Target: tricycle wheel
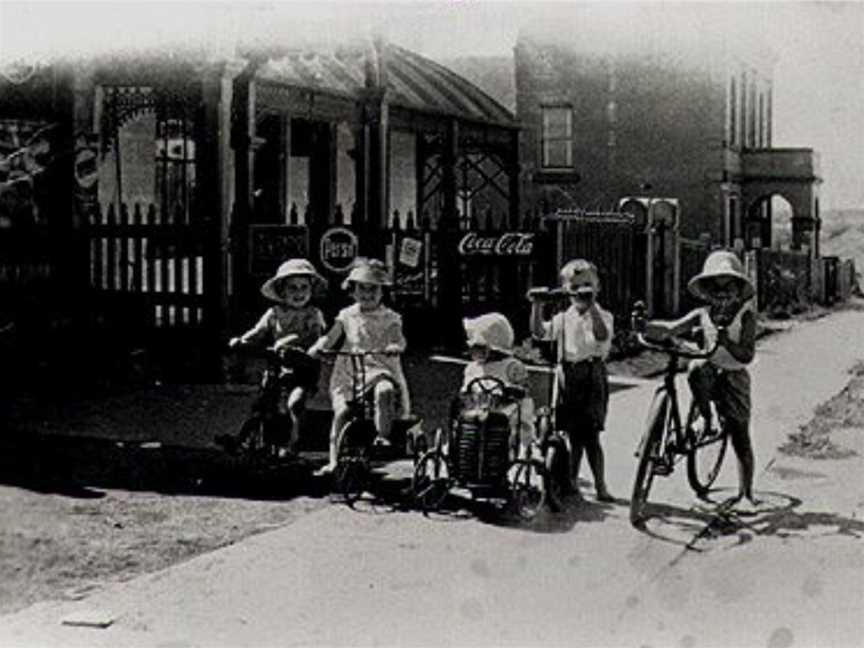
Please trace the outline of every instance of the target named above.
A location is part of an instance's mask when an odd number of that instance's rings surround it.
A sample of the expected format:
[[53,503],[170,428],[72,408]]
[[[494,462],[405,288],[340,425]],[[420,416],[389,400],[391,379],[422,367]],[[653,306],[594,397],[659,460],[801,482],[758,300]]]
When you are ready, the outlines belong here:
[[509,503],[514,513],[520,518],[527,521],[532,519],[542,510],[547,498],[548,474],[543,463],[538,460],[529,459],[527,460],[521,459],[512,463],[508,470],[509,484]]
[[424,512],[428,512],[438,510],[445,500],[450,489],[450,478],[446,459],[440,450],[434,448],[422,454],[416,465],[412,480],[412,492],[415,501]]
[[351,506],[359,499],[367,488],[368,467],[364,459],[360,457],[347,457],[339,460],[334,473],[334,491],[342,496],[344,502]]

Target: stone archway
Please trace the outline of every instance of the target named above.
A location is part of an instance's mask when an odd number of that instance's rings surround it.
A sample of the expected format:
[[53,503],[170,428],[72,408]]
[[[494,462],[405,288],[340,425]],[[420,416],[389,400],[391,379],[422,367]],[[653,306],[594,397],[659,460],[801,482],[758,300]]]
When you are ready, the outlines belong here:
[[793,249],[793,235],[795,219],[798,215],[791,201],[784,194],[767,194],[756,198],[746,207],[746,211],[743,215],[742,228],[745,245],[752,249],[776,247],[780,248]]
[[762,151],[754,151],[743,154],[742,193],[743,208],[748,228],[748,240],[752,241],[751,233],[759,227],[761,246],[771,246],[770,226],[772,218],[771,207],[765,204],[773,196],[780,196],[790,205],[792,213],[791,221],[792,231],[790,246],[793,250],[808,249],[813,256],[819,256],[819,235],[820,225],[818,187],[821,182],[818,172],[818,164],[811,149],[773,149]]

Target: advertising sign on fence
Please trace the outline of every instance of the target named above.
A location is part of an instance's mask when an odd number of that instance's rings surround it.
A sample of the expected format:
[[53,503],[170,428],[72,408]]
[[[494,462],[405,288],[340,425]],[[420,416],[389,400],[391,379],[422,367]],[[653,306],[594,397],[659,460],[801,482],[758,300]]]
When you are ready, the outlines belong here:
[[319,256],[323,266],[332,272],[348,272],[359,250],[359,243],[357,235],[351,230],[344,226],[332,227],[325,231],[320,240],[319,247]]
[[254,276],[266,277],[272,275],[280,264],[288,258],[308,256],[308,235],[306,226],[286,225],[262,225],[250,225],[249,230],[250,241],[249,254],[250,273]]
[[518,256],[522,257],[529,256],[533,253],[535,232],[512,232],[492,233],[472,232],[466,232],[458,244],[458,252],[460,256],[475,256],[479,255],[496,256]]

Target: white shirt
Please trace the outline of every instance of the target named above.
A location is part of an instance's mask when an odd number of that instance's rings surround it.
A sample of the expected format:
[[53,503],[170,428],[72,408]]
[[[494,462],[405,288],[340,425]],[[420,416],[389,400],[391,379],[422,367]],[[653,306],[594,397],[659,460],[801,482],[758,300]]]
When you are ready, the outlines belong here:
[[[610,353],[613,334],[613,315],[598,305],[597,307],[608,332],[607,338],[601,342],[594,337],[591,314],[587,311],[581,315],[573,304],[565,312],[556,314],[551,321],[543,322],[543,339],[561,343],[563,329],[563,360],[569,362],[579,362],[593,357],[597,357],[605,360]],[[562,354],[560,347],[557,353]]]

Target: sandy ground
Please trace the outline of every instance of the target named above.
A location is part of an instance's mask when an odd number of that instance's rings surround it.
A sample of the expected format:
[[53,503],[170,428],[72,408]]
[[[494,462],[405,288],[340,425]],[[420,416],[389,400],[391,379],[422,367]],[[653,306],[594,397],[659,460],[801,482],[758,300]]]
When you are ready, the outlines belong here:
[[[862,469],[864,442],[860,420],[848,418],[850,370],[864,354],[861,336],[863,313],[841,313],[767,339],[754,369],[754,435],[758,467],[757,494],[764,501],[752,515],[720,515],[696,500],[679,471],[652,489],[652,515],[643,534],[628,526],[626,498],[633,471],[632,453],[653,386],[649,385],[614,393],[606,442],[610,488],[620,499],[610,506],[590,501],[522,527],[484,518],[472,504],[438,517],[387,509],[326,506],[270,531],[126,583],[106,584],[77,601],[44,602],[1,619],[0,642],[18,646],[59,645],[69,646],[412,645],[689,646],[860,646],[864,592]],[[821,458],[776,450],[795,432],[809,430],[815,408],[825,403],[818,420],[825,422],[828,409],[838,414],[829,434],[842,456]],[[60,622],[75,615],[112,621],[106,630],[69,627]],[[716,497],[722,498],[735,487],[734,461],[725,464]]]
[[[176,386],[166,385],[95,399],[80,399],[75,402],[20,400],[13,420],[32,434],[24,444],[19,436],[5,438],[0,489],[0,613],[12,612],[44,599],[78,600],[110,583],[157,570],[265,531],[291,524],[328,505],[326,486],[308,478],[308,472],[248,473],[216,452],[210,444],[213,434],[235,427],[247,410],[252,391],[244,386]],[[848,457],[852,450],[831,439],[833,431],[864,428],[864,404],[861,397],[862,382],[860,365],[845,389],[820,407],[815,418],[790,438],[784,450],[797,457]],[[415,395],[418,410],[434,421],[449,398],[459,367],[436,364],[433,371],[420,359],[405,360],[412,385],[422,373],[424,389]],[[657,360],[645,357],[616,368],[624,374],[650,373],[656,369]],[[797,469],[787,467],[785,475],[795,477]]]

